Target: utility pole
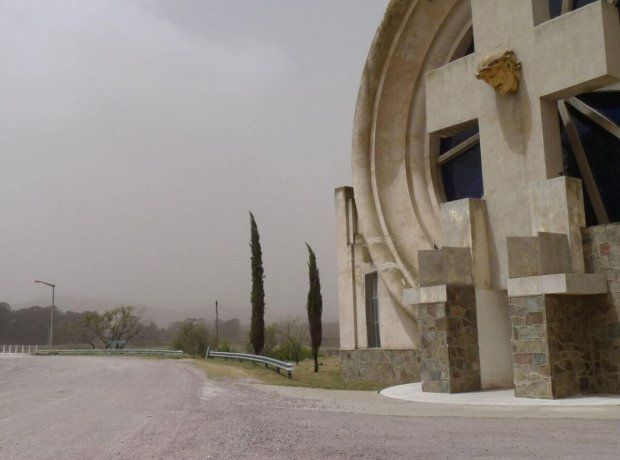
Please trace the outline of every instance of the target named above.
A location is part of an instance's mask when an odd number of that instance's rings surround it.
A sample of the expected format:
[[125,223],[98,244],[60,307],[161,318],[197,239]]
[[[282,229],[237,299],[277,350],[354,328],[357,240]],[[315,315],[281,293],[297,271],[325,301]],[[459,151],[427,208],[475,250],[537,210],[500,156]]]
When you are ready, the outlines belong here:
[[52,304],[50,310],[50,323],[49,346],[49,350],[52,351],[53,341],[53,314],[55,306],[55,289],[56,285],[45,281],[35,280],[35,283],[44,284],[52,288]]
[[215,325],[216,331],[216,351],[219,350],[219,321],[218,306],[218,302],[216,299],[215,303],[216,317]]

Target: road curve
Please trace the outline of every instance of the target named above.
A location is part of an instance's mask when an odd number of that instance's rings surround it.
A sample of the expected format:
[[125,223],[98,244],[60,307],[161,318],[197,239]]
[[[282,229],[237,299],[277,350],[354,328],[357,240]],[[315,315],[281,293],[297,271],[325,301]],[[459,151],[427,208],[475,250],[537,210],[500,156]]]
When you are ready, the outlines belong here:
[[430,458],[479,457],[498,458],[617,458],[620,447],[620,411],[619,407],[576,411],[494,410],[394,402],[369,392],[335,392],[212,382],[191,361],[145,359],[122,357],[56,357],[0,358],[0,459],[54,459],[253,458]]

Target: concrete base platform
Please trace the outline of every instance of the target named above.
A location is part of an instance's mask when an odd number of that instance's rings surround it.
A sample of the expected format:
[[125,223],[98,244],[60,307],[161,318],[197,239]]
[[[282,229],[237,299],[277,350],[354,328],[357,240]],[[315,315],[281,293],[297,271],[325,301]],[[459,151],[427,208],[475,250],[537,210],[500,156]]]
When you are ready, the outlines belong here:
[[609,406],[620,405],[620,395],[593,395],[551,400],[543,399],[519,398],[515,397],[513,389],[496,390],[451,394],[422,392],[421,383],[411,383],[390,387],[383,390],[379,394],[388,398],[410,401],[428,403],[460,405],[505,406]]

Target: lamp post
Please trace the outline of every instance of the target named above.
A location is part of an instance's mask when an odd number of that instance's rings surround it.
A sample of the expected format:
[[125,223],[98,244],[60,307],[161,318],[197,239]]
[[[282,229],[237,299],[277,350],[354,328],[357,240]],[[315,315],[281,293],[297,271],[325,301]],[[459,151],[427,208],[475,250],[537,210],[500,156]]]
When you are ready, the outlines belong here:
[[215,324],[216,328],[216,351],[219,350],[219,324],[218,305],[218,301],[216,300],[215,302],[216,318]]
[[35,280],[35,283],[42,284],[49,286],[52,288],[52,304],[50,310],[50,323],[49,346],[49,350],[51,351],[52,350],[53,342],[53,313],[55,305],[54,306],[55,300],[55,289],[56,285],[48,282],[37,280]]

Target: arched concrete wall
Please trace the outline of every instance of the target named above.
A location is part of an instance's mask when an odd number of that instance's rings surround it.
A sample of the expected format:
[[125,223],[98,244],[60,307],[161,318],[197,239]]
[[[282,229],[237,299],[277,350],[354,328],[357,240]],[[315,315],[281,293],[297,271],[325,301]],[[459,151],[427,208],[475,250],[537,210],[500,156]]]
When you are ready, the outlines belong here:
[[417,285],[417,251],[438,245],[441,238],[439,221],[442,190],[431,153],[433,147],[426,132],[424,76],[426,72],[442,65],[459,52],[458,47],[472,26],[469,0],[392,0],[373,42],[363,73],[355,114],[352,150],[353,180],[360,227],[371,258],[393,302],[406,313],[413,323],[417,322],[415,309],[402,304],[402,290]]

